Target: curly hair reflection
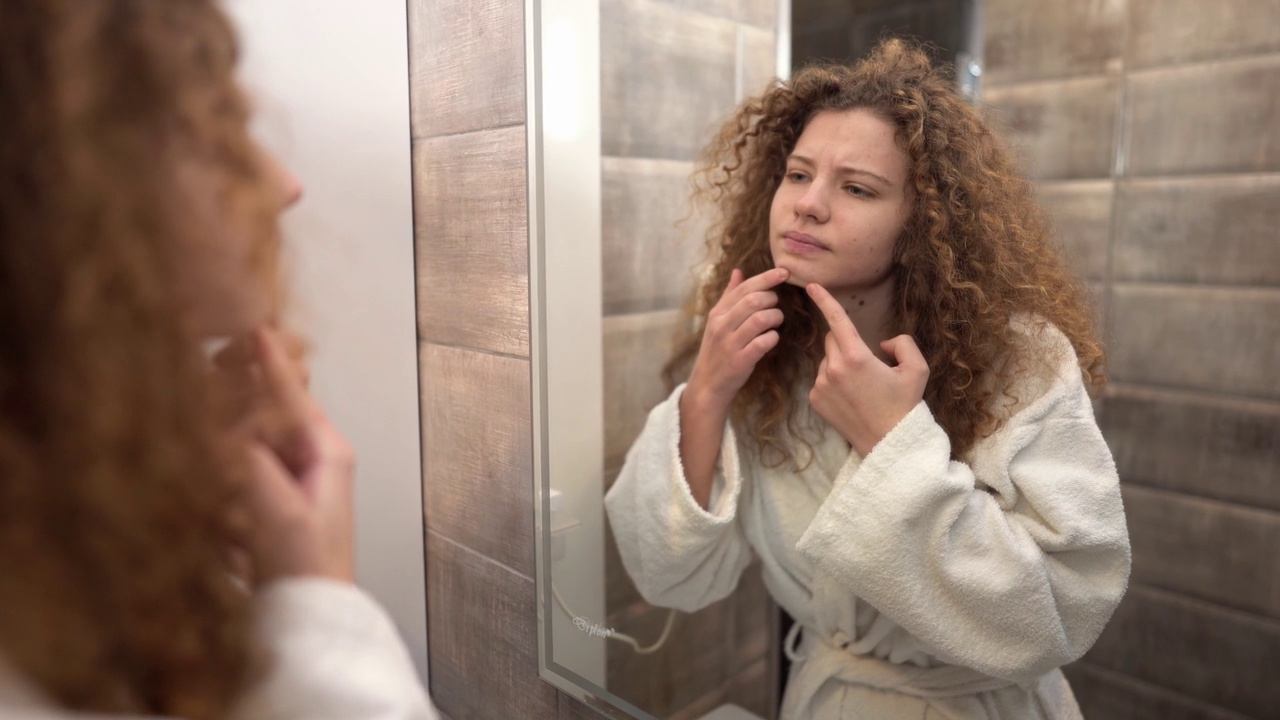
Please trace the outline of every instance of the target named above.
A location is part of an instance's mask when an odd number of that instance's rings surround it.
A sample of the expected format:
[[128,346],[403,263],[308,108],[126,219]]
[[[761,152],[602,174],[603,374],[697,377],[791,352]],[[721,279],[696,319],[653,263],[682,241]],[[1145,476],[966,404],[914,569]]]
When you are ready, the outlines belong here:
[[[769,237],[771,199],[783,179],[787,158],[809,120],[822,110],[868,109],[891,123],[907,156],[914,205],[894,249],[895,286],[891,332],[912,335],[929,363],[930,375],[924,398],[939,424],[946,430],[957,458],[1002,424],[995,400],[1006,391],[1010,378],[1036,360],[1019,353],[1009,320],[1016,311],[1037,315],[1060,329],[1073,343],[1087,387],[1097,394],[1106,382],[1103,351],[1095,336],[1094,312],[1086,287],[1066,272],[1030,183],[1019,177],[1012,154],[975,109],[956,93],[950,72],[932,66],[924,51],[900,40],[889,40],[858,64],[809,67],[744,103],[712,140],[695,177],[695,203],[710,210],[713,222],[706,238],[711,268],[687,308],[695,321],[663,372],[672,387],[686,375],[702,344],[701,322],[726,289],[734,267],[749,277],[773,268]],[[735,401],[732,417],[769,465],[807,462],[790,451],[788,435],[806,446],[813,430],[802,425],[795,389],[814,373],[822,357],[826,323],[801,287],[776,287],[784,317],[778,346],[763,357]]]

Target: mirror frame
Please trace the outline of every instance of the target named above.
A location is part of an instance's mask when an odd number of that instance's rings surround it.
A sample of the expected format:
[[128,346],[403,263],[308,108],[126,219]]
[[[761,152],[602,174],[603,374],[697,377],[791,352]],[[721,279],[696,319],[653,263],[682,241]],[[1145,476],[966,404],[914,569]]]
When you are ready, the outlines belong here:
[[[525,48],[530,337],[536,604],[539,676],[561,691],[600,710],[647,720],[658,720],[654,715],[607,690],[604,677],[595,682],[554,659],[555,641],[572,643],[571,623],[561,623],[562,632],[556,632],[557,597],[552,585],[552,481],[579,484],[589,495],[573,533],[601,538],[573,568],[599,577],[599,603],[582,616],[604,622],[604,470],[601,129],[600,0],[525,0]],[[791,0],[777,0],[777,76],[790,77],[790,32]],[[600,656],[597,665],[604,672],[606,658]]]

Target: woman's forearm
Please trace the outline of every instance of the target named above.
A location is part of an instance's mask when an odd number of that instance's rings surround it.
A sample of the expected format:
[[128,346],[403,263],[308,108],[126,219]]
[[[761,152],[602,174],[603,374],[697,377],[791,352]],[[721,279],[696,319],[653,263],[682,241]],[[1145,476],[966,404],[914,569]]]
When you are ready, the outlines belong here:
[[679,401],[680,431],[680,455],[686,479],[695,500],[704,510],[708,508],[714,475],[730,407],[721,402],[710,398],[687,386]]

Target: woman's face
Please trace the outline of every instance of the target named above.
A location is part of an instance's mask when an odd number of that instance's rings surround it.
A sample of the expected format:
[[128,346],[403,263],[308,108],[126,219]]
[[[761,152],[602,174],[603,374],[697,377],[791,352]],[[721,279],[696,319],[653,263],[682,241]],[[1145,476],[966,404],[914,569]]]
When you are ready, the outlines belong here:
[[[203,337],[223,337],[240,335],[273,318],[276,312],[276,291],[269,272],[263,269],[261,229],[253,218],[228,210],[217,200],[216,183],[208,179],[208,173],[196,173],[204,177],[188,184],[196,194],[194,222],[202,223],[208,231],[200,233],[194,247],[186,248],[180,263],[183,280],[182,287],[198,333]],[[265,150],[261,151],[273,221],[302,197],[302,186],[296,178]]]
[[770,245],[775,265],[791,271],[788,283],[802,287],[811,282],[819,283],[839,299],[892,287],[893,248],[912,207],[907,189],[908,159],[890,122],[865,109],[821,111],[808,122],[787,161],[786,173],[773,198],[770,217]]

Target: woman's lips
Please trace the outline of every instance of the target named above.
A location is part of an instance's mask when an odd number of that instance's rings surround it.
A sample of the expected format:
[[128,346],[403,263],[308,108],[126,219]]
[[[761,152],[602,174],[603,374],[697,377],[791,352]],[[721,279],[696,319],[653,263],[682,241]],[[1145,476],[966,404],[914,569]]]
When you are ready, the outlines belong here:
[[817,239],[805,234],[797,232],[788,232],[783,236],[784,246],[790,252],[799,254],[823,252],[829,249]]

